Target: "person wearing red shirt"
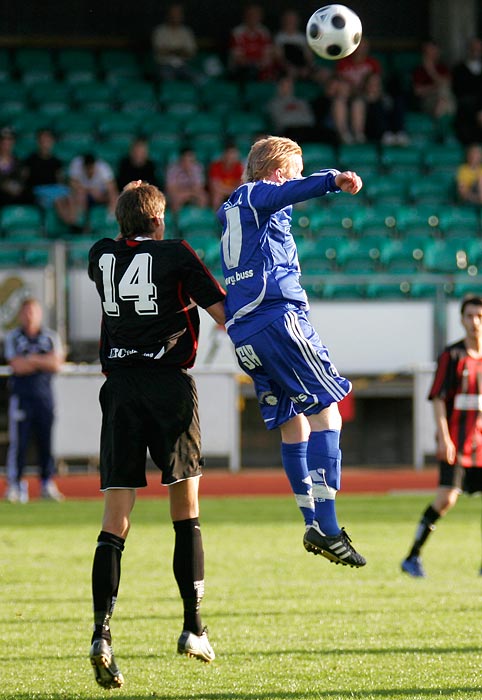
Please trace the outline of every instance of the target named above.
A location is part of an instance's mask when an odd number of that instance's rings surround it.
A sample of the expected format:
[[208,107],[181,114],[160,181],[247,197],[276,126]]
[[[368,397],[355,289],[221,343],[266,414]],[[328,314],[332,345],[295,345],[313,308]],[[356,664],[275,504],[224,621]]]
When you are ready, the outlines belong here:
[[243,81],[247,80],[270,79],[274,77],[275,62],[274,57],[274,46],[270,31],[263,23],[263,8],[257,4],[250,4],[245,9],[242,23],[233,28],[230,39],[229,67],[233,78]]
[[446,347],[439,357],[429,398],[433,403],[437,434],[437,456],[440,461],[439,487],[434,500],[423,513],[410,552],[401,565],[402,571],[413,577],[422,577],[426,576],[420,557],[421,548],[435,527],[435,522],[454,506],[461,492],[472,494],[482,491],[482,388],[481,384],[482,368],[482,296],[469,295],[463,299],[461,307],[461,321],[466,333],[463,339]]
[[211,207],[216,211],[229,196],[241,183],[244,167],[240,157],[239,150],[235,144],[228,143],[219,158],[211,162],[208,169],[208,186],[211,202]]

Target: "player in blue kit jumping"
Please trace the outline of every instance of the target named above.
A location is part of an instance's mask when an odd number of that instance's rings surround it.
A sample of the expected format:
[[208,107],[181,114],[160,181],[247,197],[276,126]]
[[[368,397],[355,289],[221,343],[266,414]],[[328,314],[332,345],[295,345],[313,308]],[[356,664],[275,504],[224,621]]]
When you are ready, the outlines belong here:
[[340,488],[341,467],[340,434],[342,422],[337,404],[351,391],[351,383],[339,374],[330,359],[328,351],[309,322],[307,296],[300,284],[300,270],[295,242],[290,229],[292,204],[333,192],[344,191],[355,195],[363,185],[357,173],[328,169],[303,178],[302,150],[297,143],[287,138],[269,136],[255,142],[248,156],[244,181],[216,213],[222,224],[221,256],[227,292],[226,304],[226,328],[235,347],[238,363],[253,380],[263,419],[268,429],[280,428],[282,444],[282,462],[306,525],[303,541],[306,550],[323,556],[335,563],[359,567],[366,565],[366,559],[356,552],[346,531],[338,525],[334,497]]

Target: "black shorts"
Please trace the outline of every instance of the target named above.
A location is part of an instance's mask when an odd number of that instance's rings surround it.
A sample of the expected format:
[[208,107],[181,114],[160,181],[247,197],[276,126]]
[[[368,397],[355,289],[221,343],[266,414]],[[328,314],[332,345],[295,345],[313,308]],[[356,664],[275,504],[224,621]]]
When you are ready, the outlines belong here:
[[146,459],[148,448],[153,461],[162,473],[162,484],[169,485],[201,474],[201,452],[197,394],[194,380],[186,371],[175,368],[164,370],[145,368],[127,368],[110,373],[101,388],[99,397],[102,410],[102,421],[100,457],[101,490],[112,488],[138,488],[146,486]]
[[440,462],[439,467],[439,486],[450,488],[455,488],[462,492],[469,494],[473,494],[478,492],[482,492],[482,468],[478,467],[472,467],[468,468],[457,465],[451,465],[445,462]]

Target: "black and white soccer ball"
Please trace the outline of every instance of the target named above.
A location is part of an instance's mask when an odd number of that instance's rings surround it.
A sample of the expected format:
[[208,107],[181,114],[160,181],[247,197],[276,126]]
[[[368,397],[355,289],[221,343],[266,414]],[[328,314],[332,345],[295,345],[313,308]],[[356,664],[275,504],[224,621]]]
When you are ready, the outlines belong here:
[[358,15],[349,8],[340,4],[331,4],[316,10],[307,22],[306,33],[308,45],[317,55],[325,59],[332,60],[341,59],[353,53],[360,43],[362,36],[362,24]]

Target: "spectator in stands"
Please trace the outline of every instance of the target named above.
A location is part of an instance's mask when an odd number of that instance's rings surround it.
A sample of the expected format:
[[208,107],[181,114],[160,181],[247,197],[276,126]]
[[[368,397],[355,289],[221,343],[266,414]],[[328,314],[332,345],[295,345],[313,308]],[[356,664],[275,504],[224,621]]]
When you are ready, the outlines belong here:
[[462,143],[467,144],[474,142],[482,142],[482,40],[474,37],[469,44],[466,58],[455,66],[453,70],[453,91],[457,101],[457,108],[455,122],[455,128],[457,136]]
[[230,39],[229,68],[232,77],[240,81],[253,80],[266,80],[273,79],[276,75],[276,66],[274,46],[270,31],[263,23],[263,8],[258,4],[254,3],[248,5],[244,10],[242,23],[233,28]]
[[159,67],[161,79],[186,79],[191,80],[196,77],[189,65],[190,60],[197,54],[197,40],[191,28],[184,23],[184,6],[180,3],[173,3],[168,7],[165,19],[163,23],[154,28],[152,35],[152,43],[154,58]]
[[27,189],[32,199],[45,208],[52,206],[55,200],[68,194],[68,188],[63,181],[63,162],[53,154],[55,139],[53,132],[49,129],[40,129],[37,133],[37,149],[23,161],[23,170]]
[[155,166],[154,162],[149,157],[149,150],[147,141],[143,138],[136,138],[131,144],[128,155],[121,159],[119,166],[118,173],[117,182],[119,190],[122,190],[129,182],[141,180],[157,186],[157,180]]
[[418,102],[418,106],[421,111],[432,116],[436,120],[453,115],[455,111],[455,100],[452,92],[450,68],[440,59],[440,49],[437,43],[429,39],[423,42],[421,50],[421,64],[414,69],[412,76],[413,93]]
[[474,143],[469,146],[466,151],[466,158],[465,163],[461,164],[457,170],[456,181],[459,198],[464,202],[478,205],[482,205],[482,147]]
[[307,80],[312,77],[315,66],[314,55],[307,45],[306,36],[305,32],[300,30],[300,17],[298,12],[292,9],[288,9],[282,13],[280,23],[280,28],[274,38],[275,48],[279,64],[282,71],[290,75],[295,79],[303,79]]
[[331,85],[332,95],[332,102],[331,111],[336,130],[342,143],[362,143],[366,141],[365,129],[366,117],[366,96],[364,92],[368,76],[373,73],[381,74],[381,66],[378,60],[370,55],[370,44],[366,38],[362,38],[359,46],[353,54],[337,62],[336,73],[338,80]]
[[203,207],[208,206],[208,195],[206,189],[205,174],[202,164],[198,161],[194,150],[190,147],[184,147],[181,152],[178,160],[170,164],[167,169],[165,183],[168,202],[173,213],[178,212],[185,204],[192,204]]
[[391,95],[384,89],[381,74],[374,72],[367,75],[362,91],[365,102],[365,135],[368,141],[380,142],[391,145],[407,145],[409,140],[404,130],[404,109],[401,95]]
[[317,140],[316,126],[316,120],[313,108],[308,100],[298,97],[294,93],[294,80],[291,75],[287,75],[278,81],[276,94],[269,102],[267,107],[276,135],[287,137],[300,142]]
[[70,193],[66,196],[56,200],[55,205],[59,217],[75,231],[80,232],[85,228],[87,215],[90,208],[95,205],[106,205],[113,216],[118,193],[117,186],[112,168],[108,163],[89,153],[82,156],[78,156],[71,161],[68,172]]
[[241,160],[239,150],[235,143],[228,142],[219,158],[211,162],[208,169],[208,187],[211,207],[216,211],[235,189],[240,185],[243,173],[244,166]]
[[10,127],[5,127],[0,130],[0,206],[15,204],[23,204],[29,202],[28,192],[26,187],[20,160],[14,155],[15,137],[15,133]]

